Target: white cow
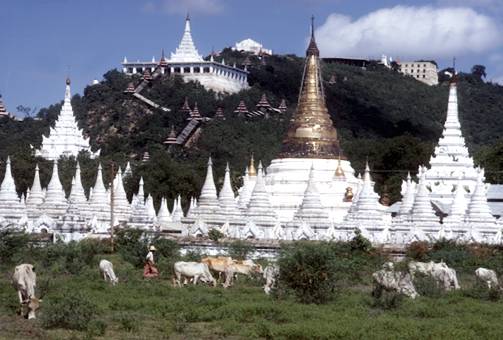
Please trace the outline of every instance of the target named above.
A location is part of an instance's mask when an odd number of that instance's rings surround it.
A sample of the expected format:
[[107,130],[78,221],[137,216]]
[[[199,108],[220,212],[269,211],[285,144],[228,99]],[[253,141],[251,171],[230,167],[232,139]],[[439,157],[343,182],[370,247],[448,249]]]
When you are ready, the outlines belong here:
[[495,288],[499,287],[499,283],[497,275],[495,271],[493,270],[488,269],[484,268],[477,268],[475,272],[476,278],[487,285],[488,289]]
[[263,273],[262,267],[259,265],[253,263],[253,265],[241,263],[234,262],[234,263],[227,265],[225,269],[225,281],[223,285],[224,288],[227,288],[232,285],[233,280],[237,274],[240,274],[251,277],[255,273],[259,273],[259,274]]
[[276,281],[279,275],[279,266],[275,264],[274,264],[266,266],[263,272],[263,276],[265,280],[264,291],[267,295],[269,295],[272,289],[276,284]]
[[43,300],[40,300],[35,297],[36,279],[35,267],[31,264],[22,264],[17,266],[16,265],[14,272],[12,276],[12,283],[15,289],[17,290],[19,299],[21,306],[26,308],[26,311],[22,314],[29,319],[36,319],[35,312],[40,307],[39,303]]
[[99,264],[99,269],[102,274],[105,281],[109,281],[113,284],[111,285],[115,285],[118,283],[118,279],[114,272],[113,268],[113,264],[109,261],[104,259],[102,259]]
[[431,261],[427,263],[421,262],[415,262],[413,261],[408,264],[410,274],[411,274],[413,278],[416,273],[420,273],[427,276],[431,276],[434,280],[446,290],[456,289],[460,289],[459,283],[458,283],[456,271],[454,269],[449,267],[442,261],[438,263]]
[[394,291],[414,299],[419,295],[416,290],[413,284],[412,280],[412,276],[408,273],[399,272],[394,270],[394,265],[390,262],[383,264],[383,269],[373,273],[374,287],[374,292],[379,295],[381,294],[383,290],[388,291]]
[[175,273],[174,284],[181,287],[181,278],[193,278],[193,283],[195,286],[200,278],[204,282],[211,282],[216,287],[216,281],[211,274],[208,265],[205,263],[191,262],[187,262],[179,261],[174,264],[174,271]]

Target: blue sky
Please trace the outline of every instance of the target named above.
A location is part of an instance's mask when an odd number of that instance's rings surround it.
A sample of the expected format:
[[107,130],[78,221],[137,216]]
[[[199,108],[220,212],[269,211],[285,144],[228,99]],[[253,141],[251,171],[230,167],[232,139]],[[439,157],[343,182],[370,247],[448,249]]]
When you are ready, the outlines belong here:
[[476,62],[487,66],[489,79],[503,81],[503,53],[500,18],[503,13],[503,0],[433,0],[429,1],[357,0],[100,0],[0,0],[0,64],[2,68],[0,79],[0,92],[8,109],[14,114],[18,105],[40,108],[63,99],[64,81],[68,72],[72,78],[73,92],[79,92],[94,79],[100,79],[106,71],[119,66],[125,55],[129,60],[158,58],[162,47],[168,53],[176,48],[182,35],[185,13],[191,12],[193,37],[197,47],[202,55],[229,46],[245,38],[253,38],[278,53],[303,54],[309,32],[309,19],[312,13],[316,18],[316,32],[322,54],[329,56],[378,57],[383,53],[400,60],[415,59],[436,59],[442,67],[449,66],[453,55],[457,57],[459,68],[466,71]]

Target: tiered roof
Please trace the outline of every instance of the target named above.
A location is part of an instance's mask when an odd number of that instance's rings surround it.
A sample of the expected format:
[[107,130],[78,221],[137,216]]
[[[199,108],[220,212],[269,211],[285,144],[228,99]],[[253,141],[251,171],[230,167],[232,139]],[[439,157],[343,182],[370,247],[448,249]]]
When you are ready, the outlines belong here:
[[171,54],[170,62],[199,62],[204,61],[202,57],[198,52],[194,44],[191,34],[190,18],[187,14],[185,25],[185,30],[178,48],[177,47],[175,52]]
[[240,100],[239,104],[234,111],[239,117],[244,117],[249,112],[247,107],[244,101],[245,100]]

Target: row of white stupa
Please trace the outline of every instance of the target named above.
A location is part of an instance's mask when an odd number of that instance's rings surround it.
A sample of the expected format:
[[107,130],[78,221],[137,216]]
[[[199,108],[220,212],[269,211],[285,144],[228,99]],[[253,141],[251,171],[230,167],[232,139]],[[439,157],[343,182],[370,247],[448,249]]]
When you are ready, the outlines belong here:
[[[457,89],[454,81],[450,89],[447,118],[442,136],[430,161],[431,168],[420,167],[418,175],[419,183],[413,182],[409,176],[403,187],[403,201],[390,209],[381,205],[374,190],[368,165],[362,178],[356,178],[348,161],[313,159],[274,159],[265,176],[261,163],[256,172],[253,164],[247,169],[237,198],[231,186],[229,167],[225,173],[224,184],[218,195],[213,178],[212,164],[210,160],[205,181],[198,201],[191,199],[187,214],[183,213],[180,197],[175,202],[171,213],[168,209],[167,202],[164,198],[156,215],[151,195],[145,199],[142,179],[137,194],[128,202],[120,171],[115,181],[113,202],[115,223],[144,229],[170,232],[183,236],[204,236],[214,227],[229,237],[267,239],[327,239],[346,240],[352,237],[357,228],[374,243],[405,244],[415,240],[457,239],[470,242],[501,243],[501,223],[492,216],[487,200],[483,169],[475,169],[462,136],[458,116]],[[87,200],[80,179],[80,171],[78,166],[68,199],[59,180],[56,161],[50,182],[46,190],[41,188],[37,167],[32,188],[23,200],[17,195],[8,160],[5,177],[0,188],[0,227],[14,226],[32,232],[46,231],[62,235],[65,240],[78,239],[94,233],[100,236],[108,232],[111,220],[110,193],[105,189],[100,167],[95,185]]]

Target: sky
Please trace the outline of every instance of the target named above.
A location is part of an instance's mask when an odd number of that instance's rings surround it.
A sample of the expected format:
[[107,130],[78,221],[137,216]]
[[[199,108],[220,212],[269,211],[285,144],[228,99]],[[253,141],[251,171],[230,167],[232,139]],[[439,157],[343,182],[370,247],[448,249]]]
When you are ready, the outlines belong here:
[[0,0],[0,92],[9,111],[19,115],[15,110],[18,105],[31,107],[35,111],[63,99],[66,75],[72,78],[72,92],[81,94],[83,89],[95,79],[100,80],[109,69],[118,68],[125,55],[129,60],[150,60],[154,55],[158,60],[162,47],[168,53],[177,47],[183,33],[185,14],[190,11],[193,40],[200,53],[206,56],[213,49],[217,51],[250,37],[279,54],[291,53],[303,56],[307,44],[311,14],[315,16],[315,34],[323,57],[379,58],[384,54],[398,60],[435,59],[441,68],[451,66],[454,56],[458,70],[469,72],[474,63],[487,66],[488,80],[503,82],[503,22],[499,19],[503,14],[503,0],[378,0],[126,0]]

